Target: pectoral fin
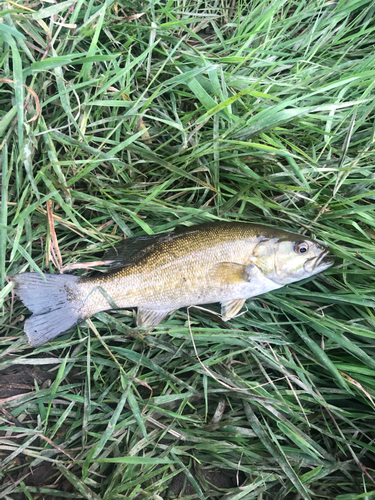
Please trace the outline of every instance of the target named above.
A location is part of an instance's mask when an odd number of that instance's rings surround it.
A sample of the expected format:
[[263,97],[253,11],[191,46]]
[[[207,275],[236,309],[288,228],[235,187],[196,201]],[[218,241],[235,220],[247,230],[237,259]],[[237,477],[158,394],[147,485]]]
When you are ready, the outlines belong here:
[[[256,281],[259,276],[259,270],[254,263],[250,263],[247,265],[242,265],[234,263],[222,263],[217,266],[217,270],[220,281],[230,284],[237,283],[251,283],[252,280]],[[242,298],[238,298],[221,302],[221,312],[224,322],[235,316],[240,311],[244,304],[246,299]]]
[[253,274],[259,271],[253,263],[251,263],[248,265],[244,265],[236,263],[228,262],[223,262],[215,266],[213,270],[214,276],[221,282],[228,284],[238,283],[245,282],[250,282]]
[[164,318],[173,312],[173,310],[155,310],[138,308],[137,315],[137,326],[155,326],[159,324]]
[[224,321],[228,321],[229,319],[233,317],[240,311],[244,304],[246,299],[233,299],[221,303],[221,313]]

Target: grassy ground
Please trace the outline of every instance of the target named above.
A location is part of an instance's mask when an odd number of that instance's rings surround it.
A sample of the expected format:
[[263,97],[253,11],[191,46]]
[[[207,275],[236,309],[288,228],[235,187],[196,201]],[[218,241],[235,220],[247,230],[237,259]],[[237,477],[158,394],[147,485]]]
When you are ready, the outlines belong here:
[[[2,2],[0,14],[0,142],[2,168],[0,260],[2,295],[0,370],[0,497],[14,500],[52,498],[119,499],[210,498],[274,500],[309,499],[369,499],[375,497],[375,335],[374,158],[375,6],[373,0],[313,0],[195,1],[191,0],[22,2]],[[226,325],[210,312],[190,309],[190,323],[196,349],[192,342],[186,310],[179,310],[150,333],[133,327],[133,311],[102,313],[43,347],[31,350],[23,335],[23,320],[30,312],[19,302],[12,302],[7,276],[28,270],[58,272],[60,267],[99,259],[104,249],[126,236],[157,233],[180,226],[223,219],[261,222],[326,240],[337,257],[336,265],[324,274],[247,302],[248,311]]]

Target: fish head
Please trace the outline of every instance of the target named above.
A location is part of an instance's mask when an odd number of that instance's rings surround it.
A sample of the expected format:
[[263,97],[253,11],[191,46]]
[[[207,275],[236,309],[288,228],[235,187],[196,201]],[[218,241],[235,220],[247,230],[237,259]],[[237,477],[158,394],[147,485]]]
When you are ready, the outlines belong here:
[[313,240],[308,239],[304,239],[298,235],[291,233],[291,237],[281,238],[265,238],[255,247],[253,263],[260,269],[264,276],[280,285],[284,285],[298,281],[321,272],[333,265],[334,260],[330,254],[328,248]]

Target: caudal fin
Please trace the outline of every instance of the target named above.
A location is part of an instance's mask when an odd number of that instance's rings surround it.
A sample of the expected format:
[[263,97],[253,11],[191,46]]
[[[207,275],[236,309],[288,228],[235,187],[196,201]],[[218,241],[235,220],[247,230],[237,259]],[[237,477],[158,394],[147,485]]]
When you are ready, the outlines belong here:
[[38,273],[22,273],[12,277],[12,280],[15,284],[15,292],[26,306],[34,313],[25,323],[24,330],[28,338],[29,344],[34,347],[40,346],[81,322],[84,318],[81,317],[80,312],[82,305],[82,300],[76,283],[79,277],[70,275],[62,275],[44,274],[46,281]]

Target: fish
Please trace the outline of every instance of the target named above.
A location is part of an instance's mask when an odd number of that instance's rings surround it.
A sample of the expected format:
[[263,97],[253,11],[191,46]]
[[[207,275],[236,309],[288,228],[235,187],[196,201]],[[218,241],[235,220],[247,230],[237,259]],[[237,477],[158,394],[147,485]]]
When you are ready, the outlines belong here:
[[112,248],[102,258],[111,264],[107,272],[81,276],[58,274],[20,273],[12,277],[15,293],[33,314],[25,321],[24,328],[29,344],[34,347],[40,346],[99,312],[114,309],[137,308],[136,323],[138,327],[154,327],[173,312],[183,307],[220,302],[223,321],[228,321],[239,313],[247,299],[263,294],[324,271],[335,263],[328,248],[320,243],[299,234],[264,225],[242,222],[229,222],[219,221],[181,228],[166,233],[128,238]]

